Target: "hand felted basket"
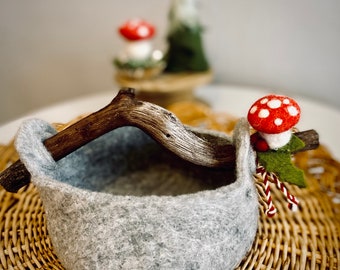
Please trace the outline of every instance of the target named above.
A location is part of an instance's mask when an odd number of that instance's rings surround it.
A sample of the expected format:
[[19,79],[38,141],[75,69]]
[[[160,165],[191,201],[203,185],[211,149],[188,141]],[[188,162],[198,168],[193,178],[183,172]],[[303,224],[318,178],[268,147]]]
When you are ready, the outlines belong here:
[[56,132],[51,126],[40,120],[28,120],[21,126],[16,139],[16,147],[21,159],[32,176],[32,181],[37,187],[46,212],[48,229],[55,252],[66,269],[232,269],[239,264],[251,247],[256,233],[258,218],[258,200],[252,176],[255,168],[254,154],[249,144],[249,127],[246,121],[240,120],[236,127],[232,138],[218,133],[236,147],[236,168],[230,171],[205,168],[185,162],[164,149],[140,129],[133,127],[124,127],[116,129],[91,142],[56,163],[51,156],[42,142]]

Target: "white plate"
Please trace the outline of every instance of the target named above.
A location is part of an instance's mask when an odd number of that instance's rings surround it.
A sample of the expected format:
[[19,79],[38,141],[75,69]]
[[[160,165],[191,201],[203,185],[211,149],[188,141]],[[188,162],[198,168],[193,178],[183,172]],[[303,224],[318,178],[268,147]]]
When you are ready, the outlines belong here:
[[[82,114],[97,111],[109,103],[117,93],[115,90],[94,95],[88,96],[58,104],[29,114],[21,118],[0,127],[0,143],[8,143],[15,135],[22,121],[26,119],[34,117],[43,119],[49,122],[67,122]],[[340,143],[339,139],[340,129],[340,111],[326,105],[298,96],[291,96],[297,100],[302,110],[302,115],[298,127],[301,130],[314,129],[320,134],[320,142],[328,147],[331,151],[334,157],[340,160]],[[197,89],[196,93],[199,98],[203,99],[210,104],[215,111],[227,112],[236,116],[245,117],[251,104],[260,97],[271,92],[262,89],[245,87],[218,85],[209,85]]]

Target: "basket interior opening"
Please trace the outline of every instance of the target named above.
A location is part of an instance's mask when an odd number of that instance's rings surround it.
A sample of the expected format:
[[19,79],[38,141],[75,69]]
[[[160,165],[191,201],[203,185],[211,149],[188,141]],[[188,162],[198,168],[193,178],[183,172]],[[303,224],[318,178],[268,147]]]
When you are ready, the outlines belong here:
[[235,181],[235,174],[234,169],[221,168],[215,169],[195,165],[182,159],[165,149],[143,132],[137,128],[125,127],[103,136],[98,141],[97,139],[68,157],[63,161],[64,169],[67,173],[61,176],[61,181],[87,190],[103,192],[118,195],[146,196],[151,195],[171,195],[173,196],[193,193],[205,190],[212,190],[229,184]]
[[173,196],[193,193],[205,190],[212,190],[229,184],[235,181],[234,170],[224,170],[210,169],[191,164],[176,157],[169,154],[166,159],[160,158],[155,162],[153,162],[142,168],[126,172],[120,175],[105,188],[107,192],[117,195],[130,195],[139,196],[156,195],[160,196],[165,195],[169,195]]

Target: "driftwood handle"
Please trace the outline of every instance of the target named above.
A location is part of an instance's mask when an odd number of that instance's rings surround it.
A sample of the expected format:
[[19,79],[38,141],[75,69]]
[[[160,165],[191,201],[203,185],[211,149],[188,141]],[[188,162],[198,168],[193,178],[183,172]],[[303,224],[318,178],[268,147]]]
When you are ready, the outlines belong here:
[[[228,141],[224,141],[211,135],[207,136],[200,136],[200,134],[183,125],[172,113],[158,106],[151,103],[140,101],[135,99],[134,89],[128,88],[122,88],[109,105],[98,111],[86,117],[62,131],[44,141],[44,145],[56,161],[66,156],[87,143],[114,129],[124,126],[135,126],[141,129],[147,133],[163,146],[181,158],[197,165],[209,167],[235,167],[235,148]],[[16,192],[22,187],[26,185],[30,182],[30,175],[22,162],[19,160],[12,165],[0,174],[0,183],[7,191]],[[319,145],[318,134],[313,130],[307,131],[296,133],[306,144],[305,150],[314,149]]]

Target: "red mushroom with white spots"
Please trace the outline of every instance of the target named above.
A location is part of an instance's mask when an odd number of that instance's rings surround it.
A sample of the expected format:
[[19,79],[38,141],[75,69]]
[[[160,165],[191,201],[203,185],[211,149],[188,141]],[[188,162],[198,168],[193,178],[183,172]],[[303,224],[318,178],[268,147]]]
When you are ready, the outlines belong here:
[[155,33],[155,27],[146,21],[141,19],[130,19],[119,28],[119,32],[127,41],[127,45],[121,59],[126,61],[131,60],[141,61],[146,60],[151,56],[153,50],[152,49],[151,40]]
[[[248,119],[249,123],[254,129],[258,131],[261,136],[266,142],[269,148],[275,150],[284,146],[290,141],[292,134],[292,128],[299,122],[301,110],[299,106],[295,100],[287,96],[271,94],[263,97],[256,101],[251,107],[248,112]],[[261,146],[259,142],[260,150],[265,151],[266,146]]]

